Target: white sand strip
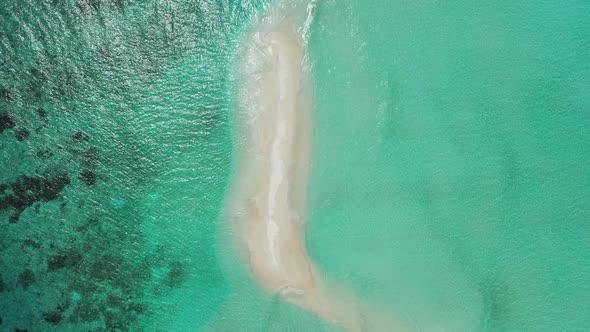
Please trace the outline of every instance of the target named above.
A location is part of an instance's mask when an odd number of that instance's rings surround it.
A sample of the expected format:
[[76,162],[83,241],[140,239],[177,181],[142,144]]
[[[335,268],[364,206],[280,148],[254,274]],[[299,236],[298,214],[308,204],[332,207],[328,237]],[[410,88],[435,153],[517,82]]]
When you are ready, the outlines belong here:
[[400,324],[386,323],[379,328],[367,327],[373,324],[372,314],[358,308],[357,302],[353,296],[324,285],[318,270],[313,265],[306,251],[302,221],[305,216],[306,190],[310,148],[310,109],[309,78],[304,67],[302,40],[298,35],[295,26],[286,18],[278,24],[266,21],[262,30],[254,33],[248,62],[250,73],[245,74],[242,107],[248,109],[241,115],[243,140],[239,151],[240,161],[231,204],[238,228],[252,272],[262,286],[271,292],[280,294],[288,301],[313,312],[322,318],[351,331],[372,330],[395,331]]

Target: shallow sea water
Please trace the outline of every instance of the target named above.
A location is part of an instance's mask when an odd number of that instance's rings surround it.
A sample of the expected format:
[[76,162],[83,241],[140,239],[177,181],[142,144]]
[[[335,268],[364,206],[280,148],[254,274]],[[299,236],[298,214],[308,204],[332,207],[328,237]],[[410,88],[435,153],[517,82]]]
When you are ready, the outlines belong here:
[[[439,1],[317,1],[308,52],[314,82],[313,145],[306,238],[312,258],[329,279],[352,289],[365,300],[407,320],[420,331],[585,331],[590,325],[590,246],[588,242],[590,211],[590,27],[588,2],[573,0],[559,2],[503,1],[492,5],[479,1],[437,2]],[[267,1],[6,0],[0,6],[0,330],[59,331],[338,331],[314,316],[258,289],[240,256],[223,236],[228,228],[222,217],[225,194],[232,181],[235,55],[246,32],[268,5]]]
[[408,317],[420,331],[479,331],[580,331],[588,329],[590,258],[587,238],[590,216],[589,202],[590,85],[588,4],[581,1],[551,2],[507,1],[491,4],[469,1],[446,3],[433,1],[325,2],[319,4],[311,46],[316,88],[314,152],[309,194],[311,216],[307,232],[309,247],[316,261],[335,277],[343,279],[368,298]]

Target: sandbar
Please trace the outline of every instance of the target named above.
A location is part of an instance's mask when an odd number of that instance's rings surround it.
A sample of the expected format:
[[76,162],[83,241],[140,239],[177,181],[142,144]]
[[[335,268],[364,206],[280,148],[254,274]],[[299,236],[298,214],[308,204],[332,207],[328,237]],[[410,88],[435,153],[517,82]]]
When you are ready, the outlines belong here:
[[245,257],[255,278],[262,287],[272,293],[281,295],[285,300],[312,312],[325,320],[351,331],[393,329],[400,324],[387,323],[376,329],[369,327],[372,314],[361,310],[355,296],[346,291],[327,286],[320,272],[313,264],[306,249],[303,229],[306,212],[306,196],[311,143],[311,104],[310,79],[305,61],[305,43],[297,26],[287,17],[282,17],[276,22],[265,21],[263,28],[255,30],[252,34],[245,62],[249,67],[244,75],[241,102],[242,113],[240,117],[242,141],[238,153],[240,155],[232,208]]

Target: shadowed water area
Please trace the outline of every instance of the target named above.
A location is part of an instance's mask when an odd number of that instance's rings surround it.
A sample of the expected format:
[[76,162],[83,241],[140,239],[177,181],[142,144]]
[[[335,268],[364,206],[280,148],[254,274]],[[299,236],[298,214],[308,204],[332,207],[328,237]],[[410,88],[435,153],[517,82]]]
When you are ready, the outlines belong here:
[[[493,6],[482,2],[325,1],[317,2],[308,50],[314,89],[312,155],[306,240],[311,258],[326,277],[426,332],[444,327],[451,331],[582,331],[590,327],[590,246],[586,238],[590,231],[590,37],[589,4],[574,0],[559,2],[501,1]],[[227,226],[221,218],[226,191],[232,182],[235,139],[232,125],[235,101],[236,50],[268,1],[4,0],[0,6],[0,331],[337,331],[336,327],[258,288],[239,254],[222,239]]]

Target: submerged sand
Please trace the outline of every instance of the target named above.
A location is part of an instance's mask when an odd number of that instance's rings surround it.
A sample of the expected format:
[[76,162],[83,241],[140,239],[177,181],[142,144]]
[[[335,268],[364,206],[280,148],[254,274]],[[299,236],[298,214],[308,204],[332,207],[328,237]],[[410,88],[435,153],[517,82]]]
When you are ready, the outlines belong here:
[[253,34],[249,56],[250,72],[244,82],[242,107],[246,109],[241,117],[243,140],[239,153],[241,157],[233,200],[233,213],[251,271],[262,287],[275,294],[279,294],[288,301],[312,312],[324,319],[351,331],[372,330],[399,330],[400,324],[389,319],[384,319],[360,306],[352,294],[326,286],[320,272],[313,264],[306,250],[303,231],[311,135],[309,79],[304,62],[303,40],[295,26],[288,18],[283,18],[277,24],[265,24],[264,28]]

